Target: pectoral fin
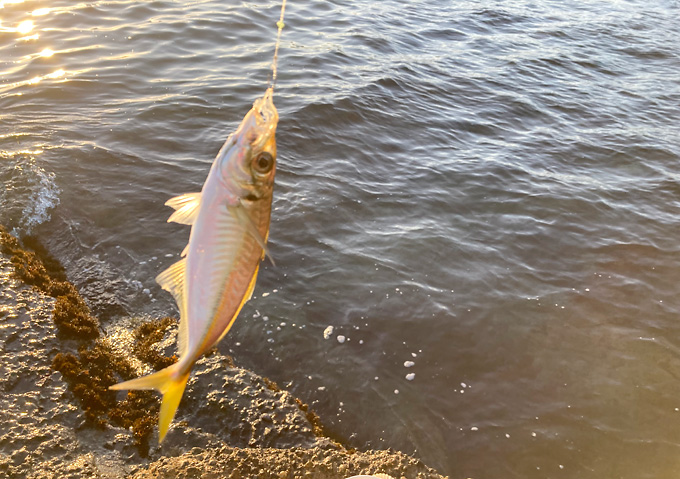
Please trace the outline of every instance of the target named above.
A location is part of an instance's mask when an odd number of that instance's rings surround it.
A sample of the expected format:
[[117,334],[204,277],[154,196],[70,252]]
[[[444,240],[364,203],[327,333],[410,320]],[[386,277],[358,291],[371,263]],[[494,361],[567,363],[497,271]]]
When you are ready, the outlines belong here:
[[255,240],[262,248],[265,254],[274,266],[275,263],[267,248],[265,239],[260,234],[251,218],[245,208],[240,203],[236,206],[229,206],[227,207],[231,214],[236,218],[239,223]]
[[192,225],[197,217],[200,205],[201,193],[189,193],[174,197],[166,201],[165,205],[169,206],[176,210],[169,218],[167,222],[175,222],[186,225]]

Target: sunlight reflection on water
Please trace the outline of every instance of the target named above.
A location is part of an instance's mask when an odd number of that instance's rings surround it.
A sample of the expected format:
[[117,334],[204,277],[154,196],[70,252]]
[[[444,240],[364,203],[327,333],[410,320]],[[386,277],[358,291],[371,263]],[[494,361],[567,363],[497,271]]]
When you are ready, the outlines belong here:
[[[43,63],[41,59],[54,59],[55,53],[48,40],[41,40],[41,34],[45,29],[49,29],[42,20],[38,23],[31,19],[26,19],[27,14],[36,17],[45,17],[54,11],[50,8],[28,9],[29,5],[21,5],[23,0],[0,2],[0,9],[4,10],[5,17],[0,24],[0,33],[5,35],[16,34],[14,42],[7,42],[4,47],[0,47],[0,55],[6,60],[0,63],[0,98],[9,94],[15,96],[21,96],[25,93],[23,88],[43,83],[47,80],[63,82],[67,80],[67,73],[65,69],[55,65],[52,60],[48,63]],[[21,56],[14,53],[21,52]]]

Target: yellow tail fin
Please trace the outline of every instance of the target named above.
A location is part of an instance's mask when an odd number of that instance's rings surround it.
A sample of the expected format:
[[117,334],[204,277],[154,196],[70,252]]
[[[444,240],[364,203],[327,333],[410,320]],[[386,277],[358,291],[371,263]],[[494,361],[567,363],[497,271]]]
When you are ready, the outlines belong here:
[[179,362],[158,372],[139,378],[131,380],[111,386],[109,389],[116,390],[145,389],[143,390],[152,389],[160,391],[163,396],[159,417],[159,445],[166,435],[172,420],[176,412],[191,372],[182,373]]

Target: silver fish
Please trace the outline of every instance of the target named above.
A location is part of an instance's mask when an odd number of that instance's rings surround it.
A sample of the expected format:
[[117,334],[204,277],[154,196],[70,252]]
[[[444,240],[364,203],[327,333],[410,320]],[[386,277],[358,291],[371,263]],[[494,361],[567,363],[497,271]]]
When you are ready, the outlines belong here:
[[263,96],[256,101],[235,132],[228,138],[218,154],[200,193],[187,193],[169,200],[165,203],[176,210],[167,220],[191,226],[190,240],[182,253],[183,258],[158,275],[157,282],[174,296],[180,312],[178,343],[179,359],[177,363],[156,373],[112,386],[113,390],[152,389],[160,391],[163,395],[159,419],[159,443],[163,441],[181,399],[193,365],[204,353],[218,343],[229,331],[242,307],[251,297],[261,260],[268,254],[267,247],[276,163],[275,133],[278,122],[278,114],[273,102],[273,88],[268,88]]

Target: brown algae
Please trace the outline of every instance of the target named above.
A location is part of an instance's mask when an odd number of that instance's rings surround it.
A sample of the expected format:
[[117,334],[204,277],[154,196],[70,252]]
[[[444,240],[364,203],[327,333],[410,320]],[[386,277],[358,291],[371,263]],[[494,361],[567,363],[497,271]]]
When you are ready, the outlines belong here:
[[161,319],[148,322],[141,325],[134,331],[133,336],[135,339],[135,344],[133,349],[133,353],[137,358],[146,363],[156,370],[161,370],[175,363],[178,359],[176,355],[169,357],[163,355],[151,346],[161,341],[167,329],[172,325],[177,323],[176,318],[166,317]]
[[99,322],[92,314],[75,287],[67,281],[64,269],[58,261],[50,255],[42,245],[33,237],[25,237],[23,245],[0,225],[0,251],[8,255],[14,267],[16,277],[23,282],[56,299],[53,319],[58,328],[59,333],[62,337],[76,339],[93,339],[99,337]]

